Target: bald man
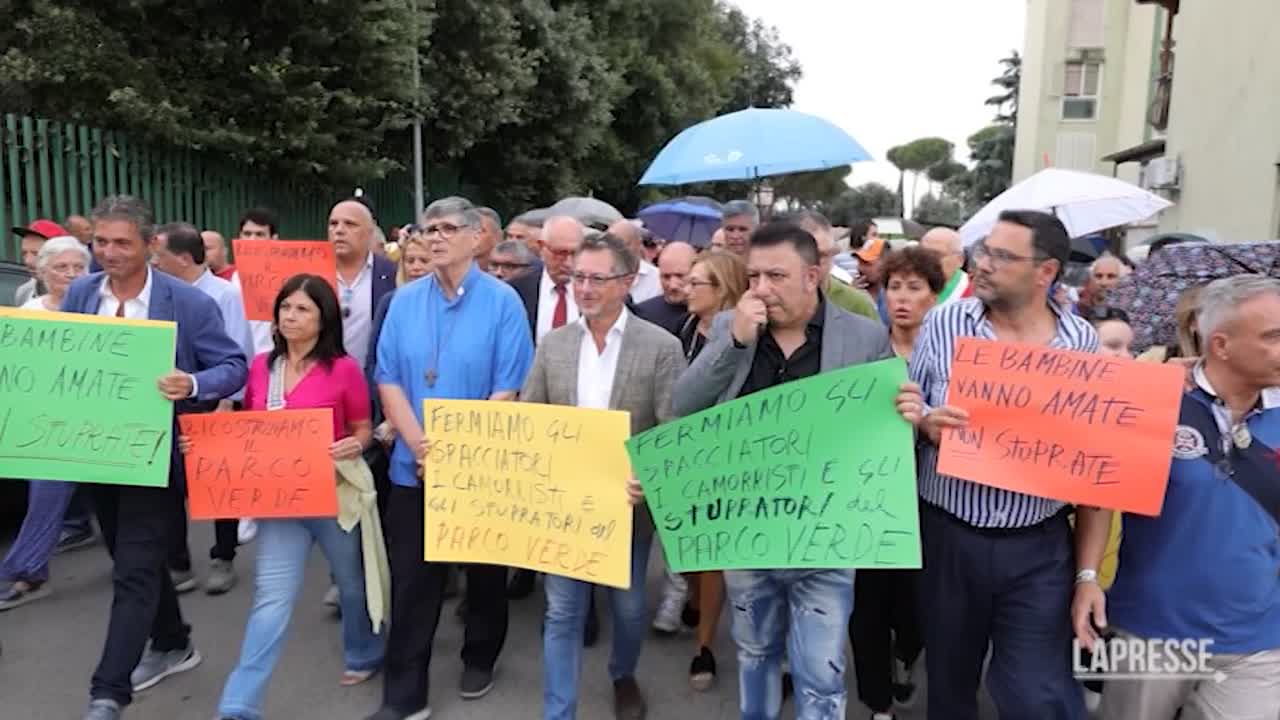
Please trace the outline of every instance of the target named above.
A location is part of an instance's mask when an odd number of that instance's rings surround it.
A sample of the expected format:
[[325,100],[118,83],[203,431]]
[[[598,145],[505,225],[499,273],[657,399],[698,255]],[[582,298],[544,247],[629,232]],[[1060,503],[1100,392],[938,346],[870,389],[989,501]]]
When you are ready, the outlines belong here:
[[709,248],[711,251],[724,250],[726,249],[725,233],[722,227],[716,230],[711,237],[709,243]]
[[942,305],[971,295],[972,289],[968,275],[962,269],[965,259],[962,239],[956,230],[945,227],[935,227],[924,234],[919,243],[922,248],[935,254],[939,259],[944,275],[948,280],[938,298],[937,304]]
[[216,277],[232,282],[236,272],[235,266],[227,261],[227,245],[224,237],[216,231],[206,230],[200,233],[205,250],[206,264]]
[[346,200],[336,204],[331,211],[328,222],[328,240],[333,246],[337,268],[338,295],[343,319],[343,338],[345,350],[364,368],[368,358],[374,311],[382,297],[395,289],[396,263],[373,252],[375,221],[369,208],[357,200]]
[[636,315],[665,329],[677,336],[687,315],[687,284],[692,265],[697,255],[697,250],[689,244],[682,242],[673,242],[665,245],[658,257],[657,264],[662,291],[661,295],[638,304],[634,309]]
[[1127,269],[1123,262],[1113,255],[1109,254],[1103,254],[1090,265],[1090,277],[1094,286],[1099,290],[1107,291],[1113,288],[1126,273]]
[[633,303],[641,303],[663,294],[657,267],[645,259],[644,247],[643,243],[645,232],[641,226],[633,221],[623,219],[609,226],[607,232],[622,239],[633,254],[640,259],[640,266],[630,292]]

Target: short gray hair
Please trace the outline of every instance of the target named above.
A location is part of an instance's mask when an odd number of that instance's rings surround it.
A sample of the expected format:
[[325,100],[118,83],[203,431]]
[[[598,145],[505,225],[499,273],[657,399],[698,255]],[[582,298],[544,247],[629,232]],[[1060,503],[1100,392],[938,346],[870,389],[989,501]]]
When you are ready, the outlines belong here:
[[727,202],[722,205],[722,217],[726,218],[738,216],[750,216],[753,222],[758,224],[760,220],[760,213],[758,208],[751,203],[745,200],[735,200]]
[[490,221],[500,230],[503,228],[500,215],[493,209],[489,207],[482,206],[476,208],[476,211],[481,217]]
[[823,213],[816,210],[810,209],[801,209],[780,219],[799,225],[809,224],[828,232],[834,229],[831,222]]
[[510,222],[512,224],[518,224],[541,229],[545,220],[534,211],[530,211],[519,215],[513,218]]
[[525,263],[532,263],[534,259],[534,254],[525,243],[518,241],[512,240],[498,243],[495,247],[492,252],[498,254],[513,256],[518,262]]
[[44,243],[38,253],[36,261],[37,271],[43,271],[52,259],[63,252],[72,251],[78,251],[87,267],[92,261],[91,254],[79,240],[72,236],[55,236]]
[[606,232],[585,237],[575,257],[584,252],[593,251],[607,251],[611,253],[613,258],[613,273],[618,274],[633,275],[639,271],[639,258],[631,252],[624,240],[616,235]]
[[1216,280],[1205,286],[1200,296],[1196,318],[1202,342],[1207,343],[1209,337],[1235,316],[1240,305],[1258,296],[1268,294],[1280,295],[1280,279],[1256,274],[1244,274]]
[[468,199],[458,196],[451,196],[436,200],[429,204],[423,213],[422,217],[424,226],[430,220],[442,217],[457,216],[461,219],[462,226],[476,228],[480,223],[480,216],[475,207]]
[[144,243],[149,243],[154,234],[154,217],[149,206],[142,199],[129,195],[113,195],[105,198],[91,211],[90,218],[94,223],[105,220],[121,220],[133,224],[141,236]]

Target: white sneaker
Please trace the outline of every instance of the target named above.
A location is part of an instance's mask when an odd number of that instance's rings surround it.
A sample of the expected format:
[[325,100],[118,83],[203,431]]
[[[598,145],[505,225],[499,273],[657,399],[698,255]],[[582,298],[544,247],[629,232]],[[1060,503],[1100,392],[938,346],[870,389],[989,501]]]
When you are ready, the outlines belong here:
[[653,631],[663,635],[674,635],[679,631],[682,625],[681,615],[687,599],[688,589],[688,583],[683,577],[671,574],[668,570],[667,579],[664,591],[652,624]]
[[335,585],[331,585],[323,597],[323,604],[328,607],[336,609],[340,607],[340,595],[338,587]]
[[250,543],[257,537],[258,525],[254,519],[250,518],[243,518],[238,521],[237,534],[238,544],[243,545]]

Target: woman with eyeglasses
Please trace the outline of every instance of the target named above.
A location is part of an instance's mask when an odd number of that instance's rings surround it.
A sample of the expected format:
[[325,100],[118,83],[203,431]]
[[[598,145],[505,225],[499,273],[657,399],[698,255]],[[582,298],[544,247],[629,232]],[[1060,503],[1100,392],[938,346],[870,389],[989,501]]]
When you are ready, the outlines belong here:
[[[737,255],[729,251],[717,250],[700,255],[692,264],[687,283],[687,306],[689,313],[678,333],[688,362],[692,362],[705,346],[712,322],[718,313],[734,308],[748,287],[745,262]],[[723,574],[718,571],[693,573],[688,576],[689,592],[688,603],[682,613],[685,624],[695,626],[696,654],[690,665],[690,684],[695,690],[706,691],[712,687],[716,678],[716,661],[711,649],[722,613],[725,592]],[[679,608],[666,608],[667,614],[674,615]],[[664,595],[664,603],[676,596]]]
[[[64,516],[77,486],[73,483],[33,480],[29,483],[27,512],[17,538],[0,566],[0,611],[12,609],[47,596],[51,591],[49,584],[49,559],[58,543]],[[36,261],[36,274],[47,293],[29,299],[20,309],[38,311],[59,311],[70,282],[86,274],[92,260],[88,251],[75,237],[61,236],[47,240],[39,251]]]
[[[863,570],[855,574],[854,603],[848,631],[852,647],[859,699],[872,710],[874,720],[892,719],[895,698],[905,701],[913,689],[910,679],[911,668],[921,652],[922,644],[917,595],[918,571],[906,570]],[[925,315],[935,306],[947,280],[937,254],[918,246],[910,246],[887,254],[881,259],[879,268],[889,323],[891,346],[896,356],[909,361]]]
[[[258,519],[255,592],[239,660],[225,683],[218,713],[225,720],[258,720],[269,681],[283,648],[293,608],[301,590],[311,546],[318,543],[329,564],[339,592],[345,669],[338,684],[349,687],[367,681],[383,662],[384,638],[372,625],[367,608],[365,572],[359,525],[345,532],[334,517]],[[329,453],[335,461],[358,459],[372,438],[368,388],[360,365],[345,351],[339,302],[329,282],[316,275],[300,274],[287,279],[274,301],[274,348],[253,358],[242,401],[247,410],[331,408],[334,437]],[[182,435],[178,448],[189,453],[193,441]]]

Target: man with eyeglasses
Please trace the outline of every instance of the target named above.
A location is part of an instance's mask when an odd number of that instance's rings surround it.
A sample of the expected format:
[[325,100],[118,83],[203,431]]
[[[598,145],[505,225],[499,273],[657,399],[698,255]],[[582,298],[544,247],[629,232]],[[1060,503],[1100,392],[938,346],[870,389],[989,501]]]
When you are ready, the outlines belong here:
[[[423,213],[424,232],[434,264],[434,273],[401,287],[393,296],[376,347],[376,381],[384,413],[397,432],[390,463],[391,488],[385,525],[392,579],[391,621],[385,661],[383,706],[367,720],[401,720],[429,717],[428,673],[446,585],[447,564],[424,562],[425,491],[422,480],[430,438],[424,438],[422,411],[425,398],[515,401],[533,360],[533,346],[519,298],[509,285],[479,270],[473,261],[481,220],[470,201],[455,197],[434,201]],[[507,568],[493,565],[466,565],[465,626],[459,694],[466,700],[483,697],[493,688],[495,664],[504,644],[508,628]]]
[[[682,347],[674,335],[631,314],[625,302],[640,261],[621,239],[608,233],[585,241],[576,256],[572,278],[574,295],[582,312],[581,320],[553,331],[543,339],[521,394],[521,401],[628,411],[633,433],[639,433],[671,419],[671,391],[684,366]],[[644,720],[647,707],[634,677],[647,625],[645,578],[655,528],[648,510],[636,507],[632,533],[630,589],[607,588],[614,627],[608,671],[614,690],[614,716],[622,720]],[[547,575],[543,670],[543,719],[568,720],[576,715],[584,633],[593,585],[562,576]],[[622,482],[623,478],[601,478],[601,482]]]
[[1085,717],[1082,691],[1072,676],[1070,607],[1074,583],[1096,580],[1095,554],[1100,556],[1110,523],[1110,512],[1081,506],[1076,510],[1075,549],[1065,503],[938,474],[936,450],[945,429],[966,426],[966,412],[946,404],[951,362],[958,337],[975,337],[1093,353],[1098,349],[1098,337],[1087,321],[1058,307],[1049,298],[1050,288],[1060,276],[1070,254],[1070,239],[1060,219],[1038,211],[1005,211],[987,238],[974,246],[974,296],[936,308],[925,317],[911,360],[911,379],[920,385],[926,407],[920,422],[919,485],[924,570],[921,589],[930,718],[976,720],[979,682],[989,647],[992,652],[986,683],[1001,717],[1076,720]]
[[348,353],[364,368],[367,358],[374,311],[383,296],[395,289],[395,263],[372,251],[375,223],[371,209],[357,199],[338,202],[331,211],[328,222],[328,240],[333,245],[337,269],[338,294],[343,318],[343,341]]
[[528,272],[534,263],[535,259],[534,253],[522,242],[511,240],[507,240],[497,244],[489,255],[488,271],[495,277],[508,282]]
[[[1198,321],[1205,352],[1193,370],[1193,387],[1183,393],[1163,507],[1158,517],[1125,514],[1118,572],[1108,595],[1093,581],[1078,583],[1072,610],[1075,635],[1090,650],[1101,638],[1095,627],[1114,631],[1127,648],[1145,640],[1191,646],[1211,653],[1200,671],[1224,673],[1217,680],[1160,676],[1107,679],[1100,709],[1102,720],[1186,717],[1208,720],[1280,717],[1280,471],[1277,460],[1280,443],[1280,280],[1258,275],[1240,275],[1211,282],[1200,296]],[[1107,528],[1095,525],[1081,545],[1095,551],[1087,564],[1099,562]],[[1159,658],[1149,656],[1142,667],[1129,667],[1122,660],[1109,670],[1122,674],[1146,672]]]
[[524,305],[535,345],[550,331],[577,320],[580,313],[569,287],[573,258],[584,238],[586,228],[577,219],[566,216],[556,216],[546,220],[541,229],[541,254],[543,265],[541,273],[528,273],[510,281]]

